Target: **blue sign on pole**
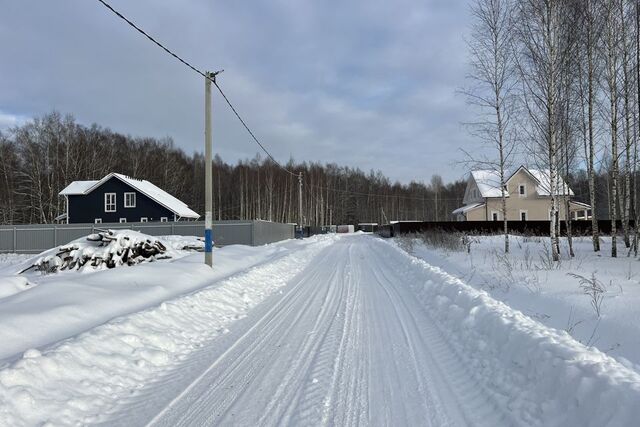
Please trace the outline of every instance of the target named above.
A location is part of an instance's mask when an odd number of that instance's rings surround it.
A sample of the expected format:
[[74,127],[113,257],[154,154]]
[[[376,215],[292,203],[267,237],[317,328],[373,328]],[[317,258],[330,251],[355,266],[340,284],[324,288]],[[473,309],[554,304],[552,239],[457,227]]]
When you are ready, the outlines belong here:
[[211,229],[205,229],[205,253],[210,253],[212,252],[213,240],[213,234]]

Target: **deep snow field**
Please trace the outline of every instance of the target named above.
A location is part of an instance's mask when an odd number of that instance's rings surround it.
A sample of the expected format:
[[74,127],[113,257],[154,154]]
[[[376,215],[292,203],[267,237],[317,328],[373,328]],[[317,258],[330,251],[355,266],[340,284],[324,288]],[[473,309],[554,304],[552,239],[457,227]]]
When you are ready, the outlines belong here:
[[[640,371],[640,261],[632,256],[627,258],[627,250],[619,238],[618,249],[619,258],[609,257],[611,241],[609,237],[601,238],[601,253],[593,253],[591,237],[574,237],[575,258],[569,257],[566,239],[562,239],[562,258],[560,263],[553,265],[548,262],[549,238],[510,235],[510,254],[504,255],[504,236],[475,236],[471,238],[470,254],[465,250],[448,250],[427,245],[421,239],[402,237],[395,239],[405,250],[435,266],[440,267],[478,289],[485,290],[493,297],[501,301],[546,325],[570,333],[574,338],[587,346],[593,346]],[[592,298],[586,294],[580,286],[582,276],[591,280],[594,276],[603,290],[599,317],[592,304]]]

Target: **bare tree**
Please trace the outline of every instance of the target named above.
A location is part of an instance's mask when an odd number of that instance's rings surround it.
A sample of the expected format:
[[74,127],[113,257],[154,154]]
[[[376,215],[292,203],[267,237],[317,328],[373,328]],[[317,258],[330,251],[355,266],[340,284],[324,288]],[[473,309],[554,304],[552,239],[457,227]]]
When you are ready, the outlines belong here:
[[535,143],[528,150],[537,156],[549,171],[550,185],[550,224],[551,256],[554,261],[560,261],[559,226],[559,204],[558,197],[560,193],[558,187],[561,156],[558,139],[561,126],[561,77],[571,56],[571,47],[568,42],[566,31],[569,26],[566,17],[567,0],[524,0],[518,4],[518,23],[516,27],[518,36],[519,53],[517,63],[523,86],[523,104],[528,112],[530,140]]
[[622,215],[622,224],[625,247],[630,248],[630,233],[629,226],[631,202],[631,185],[632,163],[632,140],[633,136],[632,121],[632,109],[631,90],[632,80],[631,61],[629,53],[631,49],[632,44],[628,35],[628,13],[625,0],[619,0],[618,7],[619,19],[621,23],[620,38],[622,61],[623,92],[624,132],[625,143],[624,148],[625,163],[624,182],[621,207]]
[[578,80],[579,99],[581,108],[581,122],[585,163],[588,177],[589,191],[589,201],[591,206],[592,242],[594,251],[598,252],[600,248],[600,241],[597,211],[596,188],[596,177],[595,160],[596,156],[595,139],[595,106],[597,102],[597,51],[597,42],[601,33],[601,22],[598,18],[600,7],[600,0],[586,0],[578,5],[578,12],[577,21],[580,25],[581,35],[578,40],[577,63],[579,69]]
[[620,40],[619,27],[621,24],[618,11],[614,0],[607,0],[605,7],[605,20],[604,35],[606,72],[607,92],[609,100],[609,108],[608,115],[610,132],[611,144],[610,196],[611,240],[612,244],[611,251],[611,257],[617,257],[616,224],[618,217],[617,203],[618,195],[618,181],[619,165],[618,142],[618,125],[619,91],[618,82],[620,47]]
[[513,135],[510,131],[510,121],[513,110],[514,65],[513,42],[513,3],[509,0],[476,0],[471,9],[473,18],[471,38],[468,44],[471,56],[471,72],[468,77],[474,83],[465,92],[470,103],[478,107],[480,112],[478,121],[470,124],[473,134],[493,149],[493,155],[483,159],[467,154],[470,163],[491,169],[499,175],[499,182],[495,184],[501,189],[501,207],[504,231],[504,251],[509,252],[506,176],[506,171],[510,164],[513,151],[515,145]]

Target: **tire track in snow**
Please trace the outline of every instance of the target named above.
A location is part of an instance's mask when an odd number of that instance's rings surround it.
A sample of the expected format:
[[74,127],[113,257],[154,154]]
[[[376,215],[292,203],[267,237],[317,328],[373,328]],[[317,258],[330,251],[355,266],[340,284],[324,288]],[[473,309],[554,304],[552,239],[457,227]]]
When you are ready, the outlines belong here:
[[[465,369],[451,353],[443,337],[438,334],[422,306],[417,303],[408,283],[397,279],[402,276],[395,265],[385,258],[386,247],[376,240],[360,236],[342,238],[325,250],[297,278],[296,286],[287,288],[287,294],[269,312],[270,320],[256,319],[256,325],[234,345],[234,352],[225,354],[230,361],[219,363],[190,394],[176,401],[174,407],[157,419],[157,425],[367,425],[372,423],[387,425],[468,425],[470,420],[479,425],[490,425],[494,417],[478,418],[477,407],[492,406],[477,392],[468,392],[477,384],[463,381],[456,385],[449,384],[449,370],[455,380],[462,379]],[[463,407],[473,416],[465,418]],[[462,391],[464,399],[456,395]]]
[[[148,423],[148,425],[188,425],[202,414],[198,410],[198,403],[210,397],[211,393],[220,390],[227,390],[224,396],[218,396],[211,404],[211,414],[206,421],[213,422],[213,418],[219,418],[229,411],[231,406],[242,394],[249,378],[256,375],[267,361],[263,358],[257,358],[257,353],[267,347],[265,354],[269,355],[282,345],[274,342],[277,334],[282,332],[282,327],[286,331],[294,326],[296,322],[304,313],[297,304],[300,300],[306,309],[310,305],[310,300],[302,280],[297,280],[284,298],[280,300],[262,316],[244,333],[234,342],[232,346],[208,365],[207,369],[192,382]],[[172,418],[173,407],[178,403],[182,405],[188,404],[193,406],[194,410],[187,414],[177,414],[183,417],[168,422],[161,418],[165,417]],[[295,316],[292,322],[285,323],[286,318],[282,317],[281,313],[291,313]],[[213,371],[225,362],[229,363],[223,366],[220,373]],[[212,384],[206,383],[205,379],[216,378]],[[253,342],[246,350],[243,346],[248,341]],[[205,389],[196,389],[199,385]],[[315,289],[314,295],[320,291]]]
[[[259,380],[268,383],[273,374],[264,368],[274,363],[286,364],[287,371],[276,376],[275,384],[287,383],[296,371],[296,367],[307,359],[290,354],[291,349],[290,338],[292,328],[299,326],[301,317],[309,314],[315,304],[320,310],[317,319],[324,319],[322,313],[334,306],[333,302],[327,303],[331,298],[337,300],[330,287],[308,287],[308,280],[317,281],[325,271],[321,269],[310,267],[289,292],[264,316],[258,319],[256,324],[233,344],[233,351],[225,354],[205,375],[209,382],[200,379],[197,385],[192,386],[193,392],[174,400],[175,408],[171,408],[151,421],[157,425],[182,425],[224,423],[227,418],[234,418],[242,412],[242,402],[248,401],[253,404],[254,397],[245,394],[249,386],[260,387]],[[302,355],[309,352],[309,342],[311,338],[323,334],[319,327],[323,324],[317,320],[314,324],[305,328],[305,336],[297,349]],[[274,408],[280,401],[272,397],[287,391],[286,387],[279,386],[265,397],[260,395],[262,405],[271,407],[271,411],[264,411],[273,417],[280,409]],[[319,265],[324,265],[323,260],[332,254],[326,250],[318,256]],[[276,361],[272,359],[288,355],[284,361]],[[252,419],[252,424],[260,423],[259,419]],[[336,274],[336,270],[331,270],[331,278]],[[183,411],[186,406],[189,410]]]
[[[457,358],[439,329],[422,306],[416,305],[410,307],[408,301],[413,301],[414,297],[411,293],[401,297],[400,287],[391,285],[399,276],[390,277],[390,272],[397,268],[390,263],[380,249],[384,249],[376,244],[371,255],[377,260],[376,264],[386,267],[375,271],[380,283],[389,297],[395,301],[394,307],[402,325],[405,337],[411,348],[413,362],[417,372],[421,375],[427,374],[423,380],[430,388],[438,390],[441,395],[446,394],[449,401],[462,410],[460,414],[465,420],[457,420],[454,425],[463,423],[492,426],[505,424],[512,425],[513,421],[496,403],[481,393],[482,387],[470,379],[470,375],[466,370],[462,361]],[[428,347],[431,352],[423,354],[428,359],[428,363],[438,368],[426,371],[418,369],[421,363],[415,352],[415,347]],[[439,412],[446,412],[441,401],[429,402],[435,404]],[[408,334],[409,329],[421,329],[421,334]],[[424,314],[422,322],[418,322],[416,312]],[[411,342],[410,336],[420,341],[419,346]],[[408,316],[403,320],[399,313],[404,313]],[[441,425],[441,420],[433,425]],[[441,374],[446,372],[446,378]]]

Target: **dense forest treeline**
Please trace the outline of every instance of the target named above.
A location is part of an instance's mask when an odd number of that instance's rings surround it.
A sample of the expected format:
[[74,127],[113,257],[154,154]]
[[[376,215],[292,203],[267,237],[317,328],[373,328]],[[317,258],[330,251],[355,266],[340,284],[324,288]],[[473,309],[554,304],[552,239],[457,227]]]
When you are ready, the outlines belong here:
[[[64,211],[64,200],[57,194],[73,180],[99,179],[111,172],[118,172],[135,178],[148,180],[179,198],[203,216],[204,210],[204,156],[200,153],[189,155],[175,146],[171,139],[133,138],[96,125],[84,126],[72,118],[55,112],[0,133],[0,221],[4,224],[33,223],[50,223]],[[463,181],[445,184],[439,176],[433,175],[428,184],[413,182],[407,185],[392,182],[379,171],[366,173],[359,169],[329,164],[290,162],[285,166],[292,171],[303,173],[303,223],[309,225],[367,222],[385,223],[391,220],[448,220],[452,210],[461,205],[465,186]],[[298,179],[271,162],[257,157],[231,165],[216,157],[213,162],[214,219],[262,219],[283,222],[298,222]]]

